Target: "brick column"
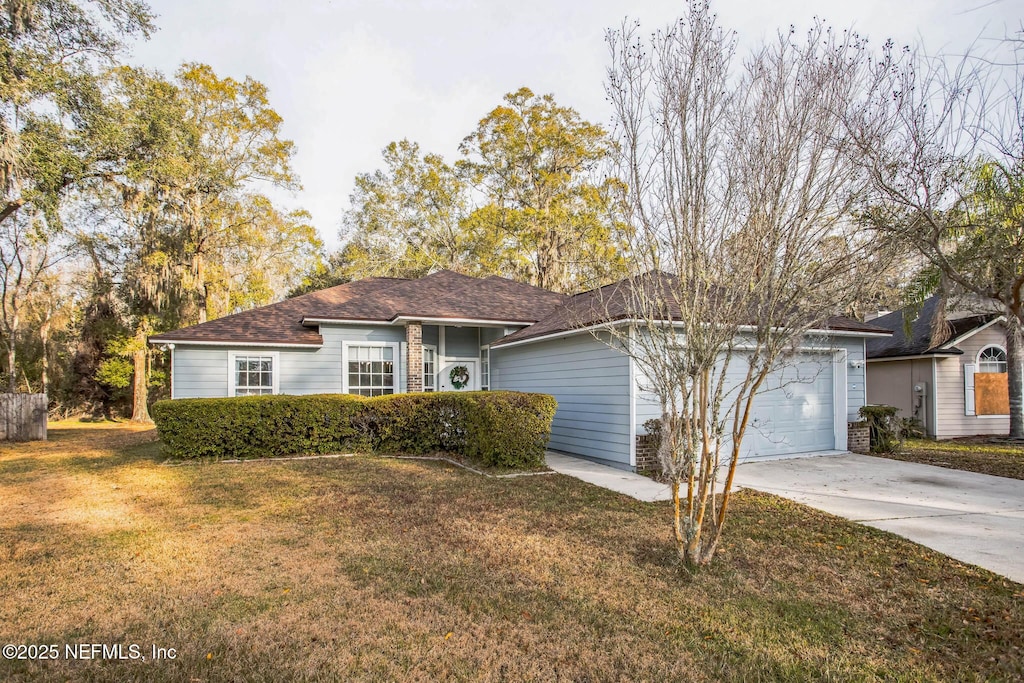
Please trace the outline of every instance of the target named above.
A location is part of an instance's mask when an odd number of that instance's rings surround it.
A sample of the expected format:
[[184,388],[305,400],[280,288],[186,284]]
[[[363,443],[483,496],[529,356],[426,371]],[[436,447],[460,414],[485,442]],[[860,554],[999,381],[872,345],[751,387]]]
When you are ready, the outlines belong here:
[[422,334],[422,323],[418,321],[411,321],[406,323],[407,359],[407,392],[423,392],[423,357]]

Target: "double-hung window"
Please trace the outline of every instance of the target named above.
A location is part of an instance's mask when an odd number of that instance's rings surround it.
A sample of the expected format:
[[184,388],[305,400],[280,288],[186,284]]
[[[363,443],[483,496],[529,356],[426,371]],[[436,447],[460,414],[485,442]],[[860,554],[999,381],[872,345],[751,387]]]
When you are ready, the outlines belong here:
[[347,344],[345,348],[346,354],[346,393],[366,396],[377,396],[396,393],[396,352],[397,344],[390,343],[373,345]]
[[423,345],[423,391],[430,392],[436,391],[437,353],[435,347]]
[[233,353],[230,366],[232,374],[231,379],[234,396],[244,396],[270,394],[277,393],[277,384],[276,379],[278,354],[274,353]]

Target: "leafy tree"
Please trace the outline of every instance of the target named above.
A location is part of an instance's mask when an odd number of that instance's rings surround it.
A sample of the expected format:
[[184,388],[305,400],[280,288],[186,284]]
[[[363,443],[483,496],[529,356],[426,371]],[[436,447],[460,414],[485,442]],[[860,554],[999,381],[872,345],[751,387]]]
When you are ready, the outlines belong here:
[[106,342],[96,377],[113,378],[109,371],[130,356],[133,364],[133,420],[148,421],[147,403],[149,358],[146,337],[152,332],[203,321],[242,308],[268,303],[318,261],[322,246],[304,212],[281,213],[259,190],[263,185],[295,186],[289,163],[293,144],[278,137],[281,119],[270,107],[264,86],[253,80],[219,79],[208,66],[191,64],[180,69],[174,83],[139,69],[120,68],[107,81],[107,115],[112,123],[109,143],[121,158],[93,188],[96,197],[94,245],[107,244],[109,248],[94,251],[118,284],[112,291],[123,307],[121,316],[130,345]]
[[92,2],[69,0],[13,0],[5,3],[0,19],[0,105],[0,188],[3,192],[0,221],[7,220],[29,204],[54,220],[60,195],[83,176],[92,172],[95,159],[89,120],[96,93],[94,79],[99,67],[112,63],[123,47],[122,39],[139,34],[147,36],[153,28],[149,8],[140,0],[108,0]]
[[8,390],[14,391],[17,379],[16,349],[20,341],[21,312],[38,283],[44,279],[50,266],[67,255],[60,250],[70,243],[60,239],[62,200],[84,180],[103,174],[105,129],[97,124],[97,73],[116,59],[125,38],[139,34],[146,36],[152,30],[151,15],[146,4],[137,0],[109,0],[90,2],[67,0],[14,0],[5,3],[0,18],[0,243],[4,283],[2,321],[7,360]]
[[270,106],[265,85],[248,77],[240,82],[230,78],[219,79],[208,65],[186,64],[177,73],[179,95],[185,109],[185,124],[189,127],[190,147],[182,154],[185,164],[180,176],[168,178],[171,190],[166,209],[180,216],[185,228],[184,245],[192,263],[186,281],[193,293],[199,323],[210,318],[209,299],[216,275],[207,273],[208,261],[236,239],[238,229],[247,225],[245,194],[261,184],[293,189],[299,186],[290,164],[294,152],[293,142],[278,137],[282,119]]
[[403,140],[390,143],[382,152],[385,167],[372,173],[359,174],[355,180],[355,190],[350,197],[351,209],[345,213],[342,239],[347,241],[344,253],[344,277],[351,279],[373,276],[419,277],[435,270],[446,269],[467,272],[474,270],[476,251],[471,234],[464,231],[463,224],[468,214],[468,188],[466,182],[437,154],[421,154],[417,143]]
[[571,291],[583,284],[598,284],[613,279],[625,269],[622,254],[625,225],[614,218],[613,209],[623,187],[616,180],[596,181],[595,176],[613,148],[603,128],[583,120],[575,110],[557,105],[552,95],[535,96],[527,87],[506,95],[503,104],[490,112],[460,146],[464,158],[457,165],[487,202],[470,217],[466,227],[491,248],[479,251],[497,256],[496,270],[554,291]]
[[352,260],[346,255],[346,251],[343,249],[330,254],[326,260],[320,259],[303,275],[298,283],[285,296],[289,298],[350,282],[351,278],[346,274]]
[[232,212],[234,223],[221,250],[208,268],[212,318],[266,304],[278,299],[281,292],[288,292],[302,281],[301,273],[315,270],[321,263],[322,242],[310,221],[311,216],[304,209],[282,214],[264,195],[245,195]]
[[415,277],[443,268],[474,275],[496,274],[566,292],[613,280],[624,271],[624,237],[629,231],[613,214],[624,187],[616,179],[594,180],[612,148],[603,129],[585,121],[573,109],[558,106],[551,95],[537,96],[525,88],[505,96],[505,104],[491,111],[460,147],[464,157],[452,168],[438,155],[421,153],[418,145],[407,140],[392,143],[383,151],[384,169],[359,175],[341,235],[346,244],[339,256],[339,278],[350,279],[376,275]]

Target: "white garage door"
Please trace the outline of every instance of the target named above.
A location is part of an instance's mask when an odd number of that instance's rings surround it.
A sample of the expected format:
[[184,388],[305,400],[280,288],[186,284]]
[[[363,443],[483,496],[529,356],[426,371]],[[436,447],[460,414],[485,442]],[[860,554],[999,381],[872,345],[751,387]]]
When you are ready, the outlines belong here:
[[802,354],[789,360],[786,366],[768,377],[755,400],[742,451],[744,460],[835,449],[835,424],[833,366],[831,355],[819,354]]

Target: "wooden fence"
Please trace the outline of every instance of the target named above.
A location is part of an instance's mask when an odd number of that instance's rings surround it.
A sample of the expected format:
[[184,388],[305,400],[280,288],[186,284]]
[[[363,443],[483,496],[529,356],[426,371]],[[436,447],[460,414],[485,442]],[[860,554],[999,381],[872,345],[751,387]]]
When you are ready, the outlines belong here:
[[47,440],[47,424],[48,400],[46,394],[9,393],[0,393],[0,440],[18,441]]

